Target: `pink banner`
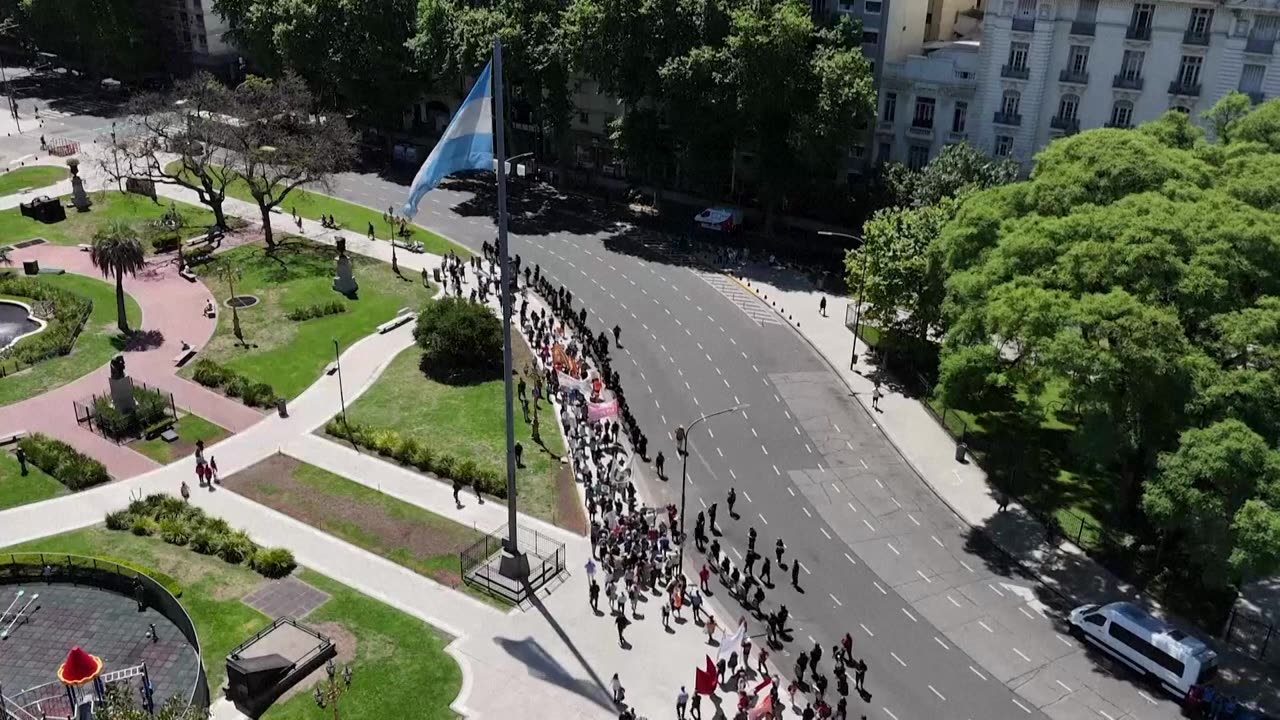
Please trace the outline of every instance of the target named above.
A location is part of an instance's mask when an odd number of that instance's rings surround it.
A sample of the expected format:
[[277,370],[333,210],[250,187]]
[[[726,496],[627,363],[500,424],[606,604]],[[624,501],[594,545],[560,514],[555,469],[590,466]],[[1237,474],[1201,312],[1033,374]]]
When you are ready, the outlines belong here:
[[598,421],[605,418],[616,416],[619,410],[617,399],[605,402],[597,403],[592,403],[588,405],[588,417],[590,421]]

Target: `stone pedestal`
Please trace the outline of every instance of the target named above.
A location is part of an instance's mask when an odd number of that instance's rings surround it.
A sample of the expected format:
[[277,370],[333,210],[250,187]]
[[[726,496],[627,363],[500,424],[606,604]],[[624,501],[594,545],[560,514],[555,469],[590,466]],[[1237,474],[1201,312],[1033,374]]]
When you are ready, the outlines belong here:
[[109,389],[114,408],[122,413],[129,413],[135,409],[135,402],[133,394],[133,385],[131,380],[125,373],[125,364],[123,355],[117,355],[110,363]]
[[83,180],[78,174],[78,164],[74,164],[68,163],[72,173],[72,205],[80,212],[87,212],[92,204],[85,191],[83,185]]
[[523,552],[514,553],[504,549],[500,560],[499,571],[501,576],[512,580],[527,581],[530,575],[530,566],[528,558]]
[[344,252],[338,256],[336,260],[335,274],[332,287],[336,291],[344,295],[349,296],[355,294],[358,289],[358,284],[353,275],[351,260]]

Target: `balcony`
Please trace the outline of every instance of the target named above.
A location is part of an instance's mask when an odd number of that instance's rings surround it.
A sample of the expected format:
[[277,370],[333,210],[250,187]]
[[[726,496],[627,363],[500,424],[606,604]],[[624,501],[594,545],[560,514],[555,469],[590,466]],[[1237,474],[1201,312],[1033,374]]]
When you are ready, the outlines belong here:
[[1107,128],[1120,129],[1130,129],[1133,127],[1131,122],[1120,123],[1109,121],[1103,125]]
[[1247,91],[1246,94],[1254,105],[1260,104],[1266,100],[1266,97],[1264,93],[1260,91]]
[[933,137],[934,130],[932,122],[927,123],[914,121],[907,129],[907,135],[911,137],[922,139],[929,139]]
[[1069,117],[1053,116],[1050,121],[1050,129],[1065,131],[1066,134],[1073,134],[1079,131],[1079,120],[1074,117]]
[[1012,113],[998,111],[994,113],[993,121],[996,124],[1011,126],[1020,126],[1022,118],[1019,113]]
[[1210,43],[1210,32],[1206,29],[1196,30],[1198,29],[1189,29],[1184,32],[1183,45],[1208,46]]
[[965,141],[967,138],[967,132],[961,131],[950,131],[948,134],[948,143],[957,143]]
[[1174,95],[1182,96],[1199,97],[1201,90],[1200,84],[1180,80],[1176,80],[1170,83],[1168,90],[1169,94]]
[[881,133],[887,133],[891,134],[894,133],[894,121],[890,120],[881,120],[878,124],[877,131]]
[[1059,75],[1059,81],[1064,83],[1081,84],[1087,84],[1089,76],[1087,72],[1077,72],[1070,69],[1062,69]]
[[1128,26],[1126,29],[1126,39],[1140,41],[1150,41],[1152,32],[1152,28],[1149,24],[1144,26]]
[[1085,36],[1095,36],[1096,23],[1092,21],[1073,21],[1070,30],[1070,35]]
[[1246,42],[1245,51],[1250,53],[1272,55],[1275,43],[1275,38],[1250,36]]
[[1113,79],[1113,88],[1120,89],[1134,90],[1141,91],[1144,85],[1144,79],[1136,76],[1127,76],[1123,74],[1116,74]]
[[1029,67],[1024,65],[1020,66],[1016,65],[1004,64],[1001,69],[1001,77],[1025,80],[1029,79]]
[[1035,26],[1035,18],[1031,17],[1016,17],[1012,19],[1012,31],[1017,32],[1024,32],[1029,33],[1034,32]]

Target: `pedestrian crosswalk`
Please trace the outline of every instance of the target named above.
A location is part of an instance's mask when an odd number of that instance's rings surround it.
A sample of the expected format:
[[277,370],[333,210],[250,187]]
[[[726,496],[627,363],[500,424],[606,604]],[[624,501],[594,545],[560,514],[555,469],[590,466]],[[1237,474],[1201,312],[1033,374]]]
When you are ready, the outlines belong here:
[[697,275],[744,312],[748,317],[762,326],[783,324],[780,316],[755,295],[745,289],[735,280],[721,273],[694,270]]

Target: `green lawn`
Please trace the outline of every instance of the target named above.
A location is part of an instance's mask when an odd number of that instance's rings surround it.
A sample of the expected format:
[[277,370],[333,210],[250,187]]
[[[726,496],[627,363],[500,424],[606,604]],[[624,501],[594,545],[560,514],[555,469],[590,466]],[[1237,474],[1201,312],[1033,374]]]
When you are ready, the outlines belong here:
[[8,451],[0,451],[0,509],[6,509],[47,499],[68,493],[67,487],[28,462],[28,474],[23,476],[17,459]]
[[187,414],[180,417],[172,428],[179,434],[179,440],[171,443],[158,437],[150,440],[140,440],[130,444],[131,448],[162,464],[167,464],[193,453],[197,441],[202,440],[209,446],[230,435],[227,430],[193,414]]
[[[449,452],[460,458],[471,458],[490,467],[505,467],[504,392],[502,380],[462,386],[446,385],[427,378],[418,368],[421,350],[415,346],[400,353],[379,378],[348,410],[349,421],[413,434],[423,444],[438,452]],[[524,468],[517,471],[519,501],[522,511],[556,523],[560,512],[556,476],[564,450],[554,415],[544,402],[540,422],[544,450],[532,441],[530,424],[524,422],[516,405],[515,440],[523,445]],[[516,348],[513,367],[524,368],[532,359],[525,343],[513,334]]]
[[[382,209],[376,210],[341,200],[316,192],[298,189],[290,192],[280,207],[285,216],[273,216],[273,227],[279,232],[285,232],[295,227],[291,215],[294,210],[305,219],[319,220],[322,215],[333,216],[341,227],[366,235],[369,223],[373,222],[377,238],[388,240],[391,227],[382,220]],[[412,235],[408,240],[422,242],[426,252],[442,256],[451,250],[456,254],[467,257],[473,254],[467,249],[446,239],[438,234],[416,225],[409,225]],[[255,202],[244,181],[236,180],[228,185],[227,195],[251,203]],[[175,160],[167,169],[176,171]]]
[[[483,537],[483,533],[421,508],[319,468],[290,458],[276,457],[223,479],[227,488],[448,586],[466,590],[459,573],[459,552]],[[488,599],[487,595],[477,593],[478,597]]]
[[[232,331],[232,312],[221,306],[215,335],[201,351],[201,356],[216,361],[252,379],[272,385],[279,396],[293,398],[314,382],[334,357],[333,339],[343,348],[369,334],[403,307],[420,308],[434,292],[424,287],[413,272],[400,279],[391,270],[390,265],[358,255],[351,256],[355,277],[359,285],[358,299],[347,299],[331,289],[335,256],[332,248],[294,237],[286,240],[269,256],[260,245],[243,246],[220,255],[217,264],[229,263],[240,270],[241,278],[235,285],[236,294],[251,294],[261,298],[258,305],[238,311],[247,348],[239,344]],[[347,306],[347,312],[300,322],[287,319],[286,312],[304,306],[340,300]],[[219,277],[214,263],[196,268],[220,304],[230,296],[227,283]],[[194,363],[183,369],[182,376],[189,377],[194,373]]]
[[[52,390],[76,379],[107,363],[121,346],[121,337],[116,329],[116,307],[114,285],[93,278],[68,273],[61,275],[40,275],[39,280],[88,298],[93,301],[93,310],[71,354],[50,359],[0,379],[0,405],[11,404]],[[127,313],[131,328],[139,328],[142,321],[140,308],[132,296],[126,296]]]
[[39,188],[55,184],[69,177],[69,170],[65,167],[36,165],[29,167],[21,167],[0,175],[0,196],[13,194],[25,190]]
[[[103,191],[89,194],[93,204],[89,212],[81,213],[69,208],[65,221],[52,224],[44,224],[21,215],[19,207],[0,211],[0,245],[7,245],[38,237],[59,245],[74,245],[89,243],[97,230],[114,220],[125,220],[137,225],[161,218],[173,202],[163,198],[157,203],[144,196],[125,194],[114,191]],[[213,214],[206,208],[175,202],[184,220],[184,232],[194,235],[213,223]],[[69,202],[69,196],[63,196],[63,203]]]
[[[455,717],[448,707],[461,688],[461,671],[443,649],[449,639],[429,625],[313,571],[300,570],[301,579],[331,595],[330,599],[302,620],[325,631],[334,625],[356,642],[353,666],[355,681],[340,705],[345,720],[378,720],[398,714],[431,720]],[[216,693],[225,681],[225,659],[229,651],[272,620],[239,601],[265,580],[252,571],[152,539],[93,527],[5,548],[3,552],[52,552],[115,557],[171,575],[184,586],[181,602],[196,624],[211,690]],[[308,693],[301,693],[263,715],[270,720],[323,717]]]

